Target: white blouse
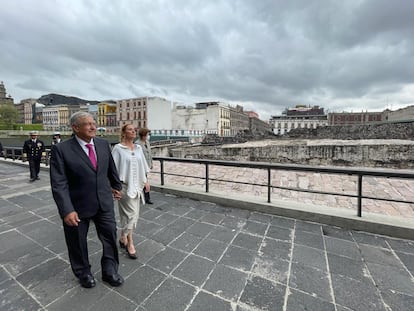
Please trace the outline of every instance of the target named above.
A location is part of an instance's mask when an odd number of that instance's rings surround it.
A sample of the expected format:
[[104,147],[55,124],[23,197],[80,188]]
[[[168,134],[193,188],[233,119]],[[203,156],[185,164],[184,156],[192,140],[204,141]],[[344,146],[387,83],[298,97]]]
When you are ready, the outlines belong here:
[[132,198],[136,198],[138,196],[143,197],[142,193],[144,186],[147,181],[147,174],[150,170],[145,159],[141,146],[134,144],[134,150],[129,149],[129,147],[119,143],[114,146],[112,151],[112,155],[117,168],[120,180],[127,185],[127,193],[128,197]]

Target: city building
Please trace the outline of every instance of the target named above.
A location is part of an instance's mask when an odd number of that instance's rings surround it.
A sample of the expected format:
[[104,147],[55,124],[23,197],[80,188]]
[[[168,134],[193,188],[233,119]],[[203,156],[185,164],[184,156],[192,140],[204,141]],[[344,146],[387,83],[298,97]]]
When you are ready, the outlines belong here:
[[20,102],[23,106],[23,115],[24,113],[23,120],[24,120],[23,123],[26,124],[33,124],[35,120],[35,109],[34,105],[35,105],[37,100],[33,98],[27,98],[29,99],[24,99]]
[[324,108],[317,106],[310,107],[303,105],[298,105],[292,108],[287,108],[281,115],[275,116],[271,116],[269,123],[272,129],[274,134],[278,135],[282,135],[289,132],[291,129],[300,128],[308,128],[310,129],[328,125],[328,121],[327,116],[324,112]]
[[33,118],[32,124],[42,124],[43,122],[43,109],[45,106],[46,105],[37,102],[32,106]]
[[209,134],[216,134],[219,136],[231,136],[230,125],[230,107],[224,103],[218,102],[204,102],[202,103],[197,103],[193,106],[174,105],[172,115],[172,128],[180,133],[185,131],[189,136]]
[[103,101],[105,102],[101,102],[97,105],[98,109],[97,124],[99,129],[108,133],[110,133],[119,132],[119,128],[117,120],[117,105],[116,101]]
[[243,132],[250,129],[249,125],[250,123],[248,114],[245,113],[242,106],[238,105],[234,107],[230,105],[229,104],[230,118],[230,136],[236,136],[238,133]]
[[[51,105],[43,107],[42,111],[42,115],[43,127],[45,130],[62,131],[67,131],[71,130],[69,123],[69,119],[72,114],[78,111],[82,110],[79,105]],[[37,103],[34,105],[42,105]],[[85,107],[83,110],[85,111]]]
[[17,110],[18,110],[20,118],[15,122],[17,123],[24,124],[24,104],[20,102],[20,103],[14,105]]
[[85,104],[80,104],[80,110],[83,111],[87,112],[92,115],[92,116],[94,120],[98,120],[98,104],[91,103],[87,103]]
[[272,136],[273,132],[273,131],[269,123],[260,119],[258,113],[254,111],[246,111],[244,112],[249,118],[249,128],[251,132],[254,136],[265,136],[271,134]]
[[384,121],[383,116],[383,112],[373,112],[363,111],[361,112],[342,112],[338,113],[334,112],[328,114],[328,123],[330,126],[339,125],[349,125],[366,124],[379,123]]
[[140,128],[144,127],[148,128],[152,131],[157,129],[160,130],[168,130],[172,128],[172,112],[171,101],[158,97],[140,97],[138,98],[124,99],[116,101],[117,107],[116,118],[119,123],[119,127],[129,123],[134,125],[136,128]]
[[414,105],[412,105],[393,111],[387,109],[383,111],[383,120],[386,121],[392,122],[403,121],[414,121]]

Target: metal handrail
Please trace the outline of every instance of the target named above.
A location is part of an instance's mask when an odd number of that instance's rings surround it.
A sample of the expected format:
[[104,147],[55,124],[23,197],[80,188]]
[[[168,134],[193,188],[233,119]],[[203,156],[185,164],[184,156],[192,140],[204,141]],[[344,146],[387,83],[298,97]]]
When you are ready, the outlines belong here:
[[[197,178],[205,180],[205,191],[209,193],[209,187],[210,181],[216,181],[267,187],[267,202],[271,204],[271,195],[272,189],[277,189],[319,194],[356,198],[358,208],[357,215],[362,218],[362,199],[367,199],[410,204],[414,204],[413,201],[395,199],[391,199],[362,195],[362,181],[364,176],[388,178],[414,179],[414,172],[407,170],[378,169],[372,168],[346,168],[340,167],[318,166],[287,164],[276,164],[260,162],[245,162],[199,159],[160,157],[153,157],[153,160],[160,162],[160,171],[152,171],[152,173],[160,173],[161,186],[165,184],[165,175]],[[273,170],[306,172],[357,176],[358,178],[356,194],[322,191],[307,189],[272,185],[271,174]],[[210,178],[209,173],[209,167],[212,165],[230,167],[240,167],[267,170],[267,183],[240,182],[242,181],[214,178]],[[165,162],[175,162],[201,164],[205,166],[205,173],[204,177],[194,176],[183,174],[167,173],[165,170]],[[5,159],[10,158],[14,161],[17,160],[22,160],[22,147],[11,147],[3,146],[3,156]],[[46,156],[41,161],[48,166],[50,161],[50,149],[46,149]]]
[[[209,193],[209,185],[210,181],[219,181],[240,184],[244,184],[267,187],[267,202],[271,204],[271,195],[272,189],[278,189],[320,194],[341,196],[346,197],[357,198],[358,205],[357,215],[362,218],[362,199],[368,199],[385,201],[401,203],[414,204],[413,201],[390,199],[362,195],[362,180],[364,176],[390,178],[414,179],[414,172],[388,169],[352,168],[321,166],[298,165],[290,164],[277,164],[258,162],[243,162],[215,160],[161,157],[153,157],[153,160],[160,161],[160,172],[152,171],[152,173],[160,173],[161,186],[165,184],[165,175],[197,178],[205,180],[205,191]],[[286,187],[272,185],[271,176],[272,170],[293,171],[319,173],[343,175],[358,176],[358,182],[357,193],[353,194],[305,189],[300,188]],[[267,170],[267,182],[262,184],[242,182],[235,180],[217,179],[209,177],[209,166],[212,165],[230,167],[241,167]],[[165,172],[165,162],[175,162],[201,164],[205,166],[205,177],[193,176],[182,174],[169,173]]]
[[[3,148],[3,152],[2,156],[6,159],[10,158],[14,161],[16,160],[25,161],[25,159],[23,159],[23,148],[21,147],[12,147],[4,146]],[[42,158],[41,163],[43,163],[47,166],[49,165],[50,159],[50,149],[46,147],[45,152],[46,152],[46,156]]]

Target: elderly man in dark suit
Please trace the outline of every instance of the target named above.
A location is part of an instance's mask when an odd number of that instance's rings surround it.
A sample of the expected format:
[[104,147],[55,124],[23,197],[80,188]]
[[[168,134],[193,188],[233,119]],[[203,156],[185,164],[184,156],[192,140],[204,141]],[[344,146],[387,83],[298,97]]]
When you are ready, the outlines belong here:
[[87,237],[90,221],[94,222],[98,236],[103,246],[103,252],[101,260],[102,280],[113,286],[119,286],[123,283],[123,279],[118,273],[119,258],[116,242],[116,224],[114,210],[113,198],[120,199],[122,186],[111,154],[111,150],[107,141],[96,137],[96,125],[92,116],[85,112],[78,112],[71,115],[70,122],[74,134],[72,138],[53,146],[51,153],[50,172],[52,193],[63,222],[65,237],[72,269],[83,287],[90,288],[95,286],[96,282],[91,272],[88,256]]

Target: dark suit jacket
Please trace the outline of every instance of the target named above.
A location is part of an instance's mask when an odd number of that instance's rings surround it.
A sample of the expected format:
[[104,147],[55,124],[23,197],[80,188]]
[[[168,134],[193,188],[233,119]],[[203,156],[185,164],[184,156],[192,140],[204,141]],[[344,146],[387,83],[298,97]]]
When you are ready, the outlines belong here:
[[91,217],[96,214],[99,208],[106,211],[114,208],[112,193],[111,187],[120,191],[122,187],[111,153],[111,151],[108,141],[94,137],[94,142],[97,159],[97,170],[95,171],[89,158],[77,141],[75,137],[61,143],[54,145],[51,151],[50,172],[51,185],[53,196],[58,208],[60,216],[63,218],[70,212],[76,211],[81,219]]
[[42,153],[45,152],[45,147],[44,142],[38,139],[37,138],[36,143],[33,143],[31,139],[24,141],[23,152],[24,153],[26,153],[28,159],[31,160],[36,160],[40,161],[42,156]]

